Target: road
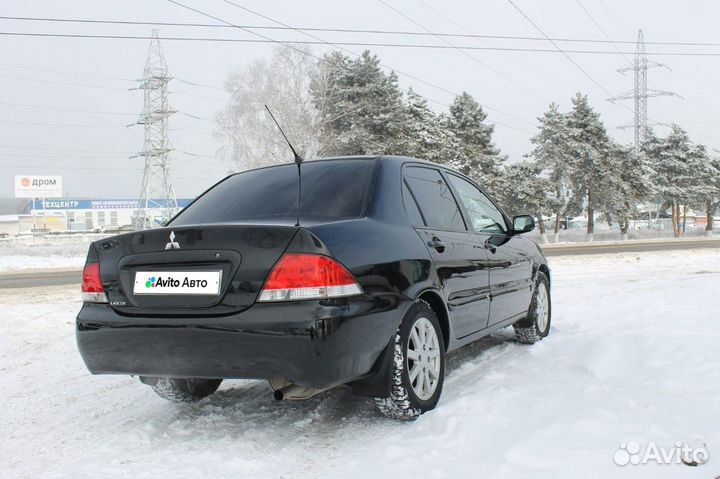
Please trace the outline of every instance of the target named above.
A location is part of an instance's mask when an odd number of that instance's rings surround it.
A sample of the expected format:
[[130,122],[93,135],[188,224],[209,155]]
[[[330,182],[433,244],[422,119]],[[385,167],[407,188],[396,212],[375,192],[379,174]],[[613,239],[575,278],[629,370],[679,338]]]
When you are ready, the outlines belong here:
[[33,287],[44,287],[71,284],[79,284],[81,279],[81,270],[54,270],[50,271],[44,270],[29,270],[31,271],[14,272],[4,273],[0,274],[0,289],[9,289]]
[[[716,248],[720,250],[720,238],[713,238],[672,239],[652,240],[638,240],[619,242],[568,243],[541,245],[545,256],[562,256],[617,253],[624,252],[638,252],[672,250]],[[77,270],[34,270],[36,271],[13,272],[0,274],[0,289],[9,288],[43,287],[70,284],[79,284],[81,272]]]
[[701,238],[667,239],[651,240],[635,240],[629,241],[565,243],[555,244],[541,245],[543,251],[546,256],[561,256],[595,254],[602,254],[626,252],[639,252],[673,250],[716,248],[720,248],[720,238],[716,237],[708,238]]

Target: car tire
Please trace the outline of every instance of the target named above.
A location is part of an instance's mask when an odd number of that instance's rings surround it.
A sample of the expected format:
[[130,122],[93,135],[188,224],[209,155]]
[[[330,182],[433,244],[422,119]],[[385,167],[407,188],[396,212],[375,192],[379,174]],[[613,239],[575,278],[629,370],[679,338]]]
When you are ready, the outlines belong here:
[[157,383],[151,387],[161,398],[175,402],[189,403],[196,402],[214,393],[219,387],[223,379],[207,379],[185,378],[158,378]]
[[541,272],[538,272],[535,286],[530,306],[528,312],[528,316],[514,325],[516,340],[521,343],[528,344],[533,344],[541,340],[549,334],[551,323],[551,302],[549,282],[545,274]]
[[391,383],[388,397],[374,399],[380,411],[384,416],[399,420],[414,420],[421,414],[433,409],[438,403],[443,387],[445,371],[445,349],[442,331],[436,315],[427,302],[419,300],[409,309],[395,335],[394,342],[393,357],[389,364]]

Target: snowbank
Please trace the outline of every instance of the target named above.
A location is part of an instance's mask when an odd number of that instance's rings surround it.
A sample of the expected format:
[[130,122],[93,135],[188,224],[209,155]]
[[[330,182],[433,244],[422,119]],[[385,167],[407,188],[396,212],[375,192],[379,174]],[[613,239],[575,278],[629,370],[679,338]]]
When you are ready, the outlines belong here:
[[[226,381],[218,393],[194,405],[170,405],[133,378],[88,375],[75,349],[73,319],[79,307],[75,286],[0,292],[4,312],[0,327],[1,386],[5,403],[0,419],[3,441],[0,469],[5,477],[323,477],[650,477],[716,477],[720,458],[720,354],[716,299],[720,280],[720,255],[711,250],[692,252],[627,254],[552,258],[554,314],[551,336],[532,347],[514,343],[508,329],[450,355],[444,393],[438,408],[412,423],[398,423],[378,417],[370,400],[355,397],[346,389],[338,389],[305,402],[273,402],[268,385],[257,381]],[[622,441],[655,442],[661,447],[692,440],[707,443],[711,462],[694,468],[683,465],[614,465],[613,456]]]
[[15,244],[3,243],[0,249],[0,272],[36,269],[81,269],[85,262],[90,241],[59,244]]

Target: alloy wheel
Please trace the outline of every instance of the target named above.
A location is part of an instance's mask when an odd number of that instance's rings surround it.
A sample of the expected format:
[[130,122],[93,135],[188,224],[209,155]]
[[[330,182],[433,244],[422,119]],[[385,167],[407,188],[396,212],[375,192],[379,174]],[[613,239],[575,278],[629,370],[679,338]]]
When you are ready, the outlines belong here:
[[548,298],[547,287],[542,282],[538,284],[538,288],[536,294],[535,311],[535,315],[537,327],[540,332],[544,333],[547,327],[549,318]]
[[424,317],[420,317],[416,320],[411,329],[406,353],[409,381],[416,396],[423,401],[429,400],[433,395],[437,387],[441,372],[440,344],[436,330],[430,320]]

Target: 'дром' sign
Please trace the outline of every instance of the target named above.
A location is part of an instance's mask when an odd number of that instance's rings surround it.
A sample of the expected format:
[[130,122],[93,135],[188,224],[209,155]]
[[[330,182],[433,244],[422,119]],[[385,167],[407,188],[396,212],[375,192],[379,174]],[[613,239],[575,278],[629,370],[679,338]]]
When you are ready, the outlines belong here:
[[15,175],[15,198],[53,198],[62,197],[62,177],[54,175]]

